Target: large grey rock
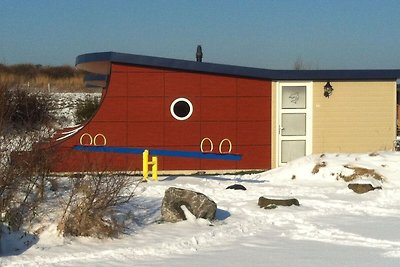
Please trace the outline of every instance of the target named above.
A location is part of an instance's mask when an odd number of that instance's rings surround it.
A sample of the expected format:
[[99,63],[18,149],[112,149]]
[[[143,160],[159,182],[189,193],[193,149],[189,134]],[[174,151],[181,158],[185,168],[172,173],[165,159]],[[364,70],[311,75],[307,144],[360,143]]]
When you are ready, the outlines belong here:
[[275,208],[278,206],[289,206],[293,205],[298,206],[300,205],[298,200],[293,198],[291,199],[273,199],[262,197],[260,197],[258,201],[258,206],[259,204],[260,208],[270,209]]
[[348,188],[354,191],[355,193],[362,194],[367,192],[372,191],[376,189],[382,189],[382,187],[374,187],[373,185],[369,184],[364,184],[352,183],[348,185]]
[[201,193],[189,190],[174,187],[170,187],[165,191],[165,195],[162,202],[161,211],[162,219],[167,222],[176,222],[186,220],[186,217],[181,207],[183,205],[197,218],[202,218],[210,220],[214,220],[217,208],[217,206],[215,202],[205,195]]

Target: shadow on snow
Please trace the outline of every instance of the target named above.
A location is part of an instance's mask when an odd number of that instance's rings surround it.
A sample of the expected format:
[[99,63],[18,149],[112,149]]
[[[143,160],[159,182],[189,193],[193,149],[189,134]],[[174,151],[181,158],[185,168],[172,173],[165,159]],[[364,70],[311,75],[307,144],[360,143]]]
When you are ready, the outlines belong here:
[[[264,181],[248,179],[236,178],[223,177],[203,175],[201,176],[195,175],[189,177],[203,179],[207,180],[224,181],[240,182],[253,183],[264,183],[269,181]],[[178,175],[174,176],[167,176],[166,178],[158,180],[161,181],[172,181],[180,177],[183,177],[184,175],[181,176]]]
[[38,237],[32,234],[26,232],[20,231],[11,231],[7,226],[2,226],[0,230],[1,230],[0,235],[0,256],[13,256],[22,254],[26,251],[32,246],[38,242]]

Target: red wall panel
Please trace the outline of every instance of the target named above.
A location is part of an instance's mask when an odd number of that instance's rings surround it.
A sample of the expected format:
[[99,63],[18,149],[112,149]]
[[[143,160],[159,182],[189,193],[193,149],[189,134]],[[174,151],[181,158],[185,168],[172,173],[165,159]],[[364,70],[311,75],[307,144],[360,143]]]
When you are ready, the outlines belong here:
[[223,160],[216,160],[202,159],[201,162],[201,169],[206,170],[232,170],[237,169],[237,161]]
[[271,149],[270,146],[252,145],[250,146],[242,146],[238,147],[238,149],[239,153],[243,154],[242,160],[238,161],[237,164],[238,169],[263,169],[270,168],[271,157],[270,154]]
[[249,121],[257,120],[271,121],[271,106],[270,101],[272,100],[268,97],[239,97],[238,100],[237,121]]
[[183,122],[169,122],[164,124],[165,130],[165,137],[164,141],[166,146],[172,146],[189,145],[200,144],[200,122],[191,122],[185,121]]
[[271,81],[254,80],[241,78],[237,78],[237,95],[240,96],[249,96],[253,97],[262,96],[271,96]]
[[165,73],[165,96],[182,97],[196,96],[200,96],[201,91],[200,88],[200,75],[187,73],[175,72],[177,73]]
[[237,95],[236,90],[236,80],[235,78],[219,76],[215,75],[202,75],[201,78],[201,95],[204,96],[235,96]]
[[156,73],[128,73],[128,96],[164,96],[164,73],[160,72]]
[[108,122],[117,121],[126,121],[127,119],[127,98],[125,97],[110,97],[106,96],[104,100],[102,101],[101,106],[97,112],[92,120],[93,121],[104,121]]
[[164,126],[163,122],[128,122],[128,136],[127,145],[130,147],[136,147],[145,148],[158,146],[162,146],[164,143]]
[[128,164],[127,157],[121,154],[111,153],[91,153],[75,151],[68,147],[58,149],[59,160],[55,164],[52,169],[56,172],[75,172],[98,171],[108,171],[127,170]]
[[111,76],[107,92],[107,97],[116,96],[120,96],[125,97],[127,94],[127,90],[128,86],[127,81],[127,73],[113,73]]
[[[219,145],[223,139],[230,139],[232,146],[232,153],[236,153],[235,148],[237,144],[237,124],[234,120],[233,122],[203,122],[201,126],[201,134],[202,138],[209,138],[212,142],[214,146],[213,152],[219,153]],[[222,147],[222,152],[226,152],[228,149],[228,142],[224,140]],[[204,149],[208,148],[209,141],[204,141]]]
[[237,117],[237,104],[236,97],[202,97],[201,102],[201,120],[204,121],[236,121]]
[[165,112],[164,103],[164,97],[130,97],[126,99],[128,102],[127,107],[127,120],[131,122],[140,121],[147,121],[151,122],[158,121],[164,121],[164,110]]
[[246,121],[244,122],[243,121],[236,123],[238,124],[237,129],[237,135],[238,145],[250,145],[254,144],[261,145],[269,145],[271,142],[271,132],[270,121]]

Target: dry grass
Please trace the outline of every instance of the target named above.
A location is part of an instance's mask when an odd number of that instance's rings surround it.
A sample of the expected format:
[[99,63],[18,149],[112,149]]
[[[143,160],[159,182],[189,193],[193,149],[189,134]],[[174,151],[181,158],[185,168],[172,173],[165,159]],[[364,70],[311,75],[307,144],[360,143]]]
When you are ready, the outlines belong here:
[[30,64],[26,64],[6,65],[0,64],[0,83],[13,84],[19,88],[35,90],[50,90],[53,92],[71,92],[83,90],[85,88],[83,79],[85,74],[84,72],[80,71],[69,65],[57,66],[46,66]]
[[340,173],[338,177],[342,179],[346,182],[349,182],[361,177],[370,177],[379,181],[383,181],[384,179],[384,177],[378,173],[373,169],[369,169],[361,167],[354,167],[346,165],[343,167],[353,170],[353,174],[347,176]]
[[75,92],[86,91],[85,87],[83,75],[73,76],[75,77],[63,78],[55,79],[45,75],[41,74],[33,78],[23,77],[19,75],[5,73],[0,75],[0,83],[5,84],[15,84],[23,88],[42,91],[43,90],[47,91],[50,89],[51,92]]
[[324,161],[321,162],[316,164],[313,169],[312,172],[312,174],[315,174],[319,172],[320,168],[326,167],[326,162]]

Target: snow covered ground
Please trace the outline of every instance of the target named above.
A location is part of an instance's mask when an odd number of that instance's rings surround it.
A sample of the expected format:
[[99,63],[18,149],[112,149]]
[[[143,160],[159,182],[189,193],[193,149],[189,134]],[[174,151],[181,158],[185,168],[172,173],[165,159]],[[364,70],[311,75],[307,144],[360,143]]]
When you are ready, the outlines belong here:
[[[16,246],[18,242],[32,242],[32,246],[16,255],[0,257],[0,266],[400,266],[400,152],[380,152],[368,154],[337,154],[315,155],[298,159],[281,168],[258,174],[199,176],[162,176],[158,182],[141,183],[137,190],[135,199],[122,208],[132,211],[132,222],[124,235],[117,239],[101,240],[93,238],[65,238],[59,235],[56,229],[56,221],[48,224],[37,240],[21,234],[7,236],[9,242],[3,242],[1,246]],[[160,207],[165,190],[172,186],[188,189],[203,193],[215,201],[218,205],[217,220],[212,222],[201,219],[191,219],[177,223],[160,223]],[[353,166],[371,169],[383,177],[381,182],[368,173],[357,178],[358,183],[370,183],[383,188],[363,194],[357,194],[347,188],[347,183],[342,179],[354,173]],[[301,206],[280,207],[273,209],[260,209],[257,204],[259,196],[278,198],[297,198]],[[246,187],[246,191],[225,189],[231,184],[240,184]],[[53,211],[49,209],[49,218]]]

